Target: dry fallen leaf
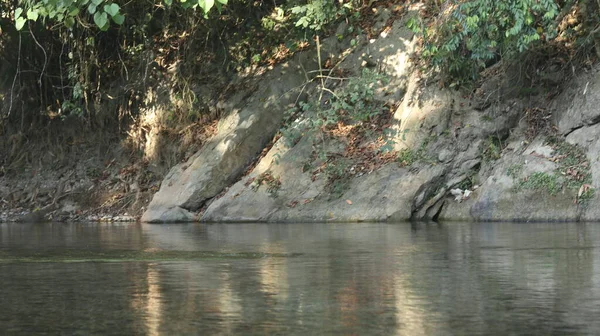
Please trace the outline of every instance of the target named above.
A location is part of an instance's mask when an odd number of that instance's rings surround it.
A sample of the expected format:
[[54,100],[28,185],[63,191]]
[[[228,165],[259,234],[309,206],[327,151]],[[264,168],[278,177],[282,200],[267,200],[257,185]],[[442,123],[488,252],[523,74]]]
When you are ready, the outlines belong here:
[[588,184],[583,184],[580,188],[578,192],[578,196],[577,197],[579,198],[586,192],[590,189],[594,189],[594,187]]

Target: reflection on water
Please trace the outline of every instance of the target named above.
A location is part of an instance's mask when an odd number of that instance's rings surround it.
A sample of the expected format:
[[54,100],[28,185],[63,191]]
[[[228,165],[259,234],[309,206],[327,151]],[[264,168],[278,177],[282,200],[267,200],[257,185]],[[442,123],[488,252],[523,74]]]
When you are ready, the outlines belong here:
[[[589,335],[600,334],[600,226],[596,224],[533,224],[453,223],[448,225],[428,224],[213,224],[165,225],[113,224],[0,224],[0,329],[2,334],[133,334],[154,335],[191,334],[212,335],[245,334],[304,335],[317,334],[446,335]],[[83,250],[105,255],[113,251],[186,251],[220,252],[224,257],[203,258],[204,254],[194,254],[197,258],[166,261],[114,259],[110,262],[68,262],[65,258],[47,262],[16,262],[12,255],[79,253]],[[228,257],[227,253],[242,256],[260,252],[261,258]]]

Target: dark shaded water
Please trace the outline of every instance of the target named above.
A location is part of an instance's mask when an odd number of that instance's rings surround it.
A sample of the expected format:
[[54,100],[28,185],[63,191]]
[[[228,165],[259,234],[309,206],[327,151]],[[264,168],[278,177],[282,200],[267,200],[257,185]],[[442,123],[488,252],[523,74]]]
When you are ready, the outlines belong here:
[[349,334],[415,335],[600,335],[600,224],[532,224],[452,223],[447,225],[429,224],[223,224],[157,225],[123,224],[0,224],[0,334],[32,334],[199,335],[257,334],[284,335]]

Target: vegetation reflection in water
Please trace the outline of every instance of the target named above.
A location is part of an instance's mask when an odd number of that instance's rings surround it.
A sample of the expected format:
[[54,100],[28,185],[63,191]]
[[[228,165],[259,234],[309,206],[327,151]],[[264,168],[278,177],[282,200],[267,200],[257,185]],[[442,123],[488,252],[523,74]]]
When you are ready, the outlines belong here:
[[89,262],[132,262],[141,261],[148,262],[171,261],[189,261],[209,259],[251,259],[274,258],[283,258],[296,257],[302,255],[301,253],[271,253],[249,252],[237,252],[233,253],[213,251],[169,251],[159,250],[139,251],[119,250],[97,251],[76,250],[54,251],[28,251],[6,252],[0,251],[0,263],[66,263]]
[[378,224],[320,224],[196,224],[182,225],[28,224],[0,224],[0,333],[15,335],[48,334],[155,335],[420,335],[598,335],[600,327],[600,225],[579,223],[524,223]]

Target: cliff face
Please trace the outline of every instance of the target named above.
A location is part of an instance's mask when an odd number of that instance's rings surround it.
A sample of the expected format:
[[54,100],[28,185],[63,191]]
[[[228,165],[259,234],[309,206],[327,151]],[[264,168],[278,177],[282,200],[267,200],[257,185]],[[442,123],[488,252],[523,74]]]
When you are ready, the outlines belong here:
[[[301,54],[288,63],[277,67],[258,80],[256,91],[239,95],[212,141],[188,161],[172,168],[141,220],[151,222],[190,221],[373,221],[420,219],[458,220],[529,220],[533,221],[600,220],[597,189],[600,185],[600,125],[600,72],[597,68],[575,78],[561,94],[550,100],[544,97],[522,98],[508,74],[496,71],[470,97],[452,89],[440,89],[436,83],[429,83],[411,63],[414,49],[414,36],[399,19],[389,31],[370,41],[363,41],[350,54],[344,54],[343,43],[333,38],[323,42],[323,58],[341,60],[337,67],[344,72],[359,72],[362,67],[377,66],[391,81],[379,89],[375,97],[383,104],[394,107],[387,124],[397,160],[373,150],[367,161],[349,160],[342,174],[332,181],[322,167],[330,157],[346,157],[357,150],[363,153],[378,140],[360,142],[358,146],[349,137],[324,139],[318,146],[329,148],[326,159],[315,158],[315,137],[305,133],[293,143],[281,137],[244,176],[244,171],[281,127],[285,111],[298,99],[300,91],[311,96],[311,84],[305,75],[319,69],[313,54]],[[296,120],[312,117],[310,110]]]

